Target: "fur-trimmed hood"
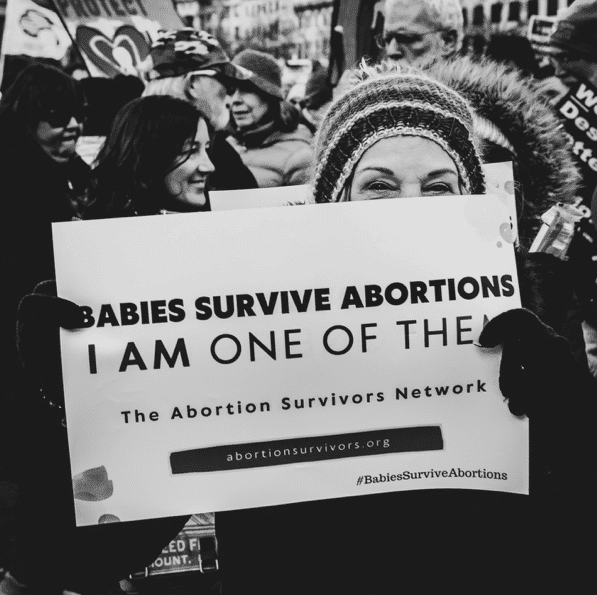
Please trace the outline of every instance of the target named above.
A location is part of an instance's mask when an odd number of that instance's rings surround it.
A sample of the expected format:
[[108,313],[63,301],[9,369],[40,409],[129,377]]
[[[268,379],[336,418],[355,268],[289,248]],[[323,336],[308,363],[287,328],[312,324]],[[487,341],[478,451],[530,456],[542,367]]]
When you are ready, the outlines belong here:
[[[530,81],[508,67],[486,59],[463,58],[453,58],[447,62],[436,62],[427,68],[429,74],[464,96],[481,117],[476,126],[480,136],[486,140],[487,147],[510,146],[514,151],[515,175],[523,193],[517,196],[520,240],[523,249],[529,247],[540,225],[539,216],[557,202],[572,203],[578,191],[581,178],[574,161],[566,135],[558,118],[552,109]],[[499,130],[507,142],[497,133],[492,136],[490,128],[483,119],[488,121]],[[510,151],[504,150],[502,155],[507,155]]]

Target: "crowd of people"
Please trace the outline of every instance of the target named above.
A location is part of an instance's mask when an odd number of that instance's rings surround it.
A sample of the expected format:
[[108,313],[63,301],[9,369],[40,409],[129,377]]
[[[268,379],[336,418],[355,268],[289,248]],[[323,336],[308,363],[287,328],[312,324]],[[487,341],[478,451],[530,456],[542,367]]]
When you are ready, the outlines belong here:
[[[14,545],[0,581],[0,595],[48,594],[113,595],[127,588],[126,577],[150,564],[184,526],[188,516],[75,528],[57,329],[82,326],[79,306],[56,296],[51,227],[52,222],[210,211],[210,191],[307,185],[312,204],[427,196],[482,195],[488,192],[484,163],[513,162],[518,220],[517,261],[523,308],[506,312],[487,323],[478,342],[485,347],[503,346],[499,385],[511,414],[530,418],[530,496],[462,490],[411,491],[216,513],[222,593],[364,593],[427,592],[451,588],[460,591],[585,589],[591,577],[591,547],[586,545],[595,527],[593,424],[597,393],[597,176],[580,167],[554,106],[580,80],[597,87],[597,0],[577,0],[560,17],[551,42],[552,78],[540,80],[511,62],[461,55],[463,17],[457,0],[386,0],[384,29],[378,40],[385,59],[348,68],[334,89],[321,65],[314,69],[302,102],[286,101],[279,62],[265,52],[247,49],[230,59],[213,35],[187,28],[163,34],[151,49],[152,66],[143,85],[128,85],[121,107],[93,132],[106,137],[91,165],[77,155],[77,140],[84,133],[89,102],[84,85],[56,67],[34,62],[17,73],[0,98],[0,173],[5,199],[4,293],[7,297],[3,331],[5,391],[0,404],[0,471],[19,485]],[[563,204],[592,207],[592,222],[572,239],[568,260],[531,249],[548,208]],[[44,535],[44,556],[31,556],[31,538]]]

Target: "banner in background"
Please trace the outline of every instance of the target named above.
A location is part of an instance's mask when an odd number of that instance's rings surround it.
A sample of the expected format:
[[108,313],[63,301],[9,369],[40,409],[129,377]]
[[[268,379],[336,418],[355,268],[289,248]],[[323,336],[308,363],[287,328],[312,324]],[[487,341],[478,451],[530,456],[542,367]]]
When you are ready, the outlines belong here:
[[499,350],[481,349],[474,344],[486,319],[520,304],[507,202],[500,196],[477,197],[435,197],[77,222],[53,224],[58,294],[85,307],[87,328],[61,333],[66,412],[78,525],[96,524],[106,518],[128,520],[272,505],[388,491],[434,488],[463,488],[528,493],[528,424],[511,415],[498,388]]
[[70,38],[59,17],[44,0],[7,0],[5,22],[2,40],[2,55],[24,55],[62,60],[71,44]]
[[160,31],[182,27],[182,21],[170,0],[55,0],[56,7],[85,59],[92,76],[114,77],[119,74],[137,75],[147,67],[150,47]]

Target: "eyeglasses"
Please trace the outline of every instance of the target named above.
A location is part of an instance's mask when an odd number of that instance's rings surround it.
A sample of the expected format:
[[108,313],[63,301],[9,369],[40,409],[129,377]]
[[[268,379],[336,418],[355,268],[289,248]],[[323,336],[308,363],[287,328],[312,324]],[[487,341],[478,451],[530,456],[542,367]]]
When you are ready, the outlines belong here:
[[86,118],[85,112],[85,108],[75,107],[71,107],[67,108],[63,107],[62,108],[50,109],[41,113],[40,120],[48,123],[53,128],[63,128],[67,126],[73,116],[79,124],[83,124]]
[[394,40],[398,46],[414,46],[423,42],[425,36],[443,31],[443,29],[437,29],[420,33],[412,34],[401,33],[392,31],[376,35],[374,39],[377,45],[380,49],[384,49]]
[[227,95],[232,96],[235,92],[237,88],[236,84],[232,82],[232,80],[227,77],[219,75],[213,77],[225,87]]
[[189,76],[195,76],[193,75],[203,76],[207,76],[216,80],[224,86],[226,90],[227,95],[232,96],[236,90],[237,86],[232,79],[222,74],[217,70],[213,68],[207,68],[209,69],[198,70],[188,73]]

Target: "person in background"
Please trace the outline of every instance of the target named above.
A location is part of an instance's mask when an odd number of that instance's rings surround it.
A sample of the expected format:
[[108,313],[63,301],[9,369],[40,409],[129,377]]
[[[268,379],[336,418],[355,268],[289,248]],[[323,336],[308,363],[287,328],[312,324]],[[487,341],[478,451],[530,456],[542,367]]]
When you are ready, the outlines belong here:
[[[60,359],[58,328],[80,328],[83,323],[79,306],[56,297],[56,284],[46,280],[20,302],[18,321],[18,347],[26,378],[21,407],[10,420],[21,430],[11,445],[11,453],[20,453],[21,475],[17,516],[18,533],[14,558],[9,561],[9,574],[0,585],[1,595],[51,595],[69,591],[82,594],[116,592],[120,581],[151,564],[182,528],[190,515],[129,523],[109,522],[95,526],[76,528],[72,497],[82,491],[93,493],[94,482],[80,475],[72,479],[69,460]],[[92,219],[198,211],[204,207],[207,178],[215,170],[208,155],[210,141],[207,124],[201,113],[188,102],[167,95],[134,99],[118,112],[93,169],[90,190],[90,201],[83,218]],[[31,535],[38,531],[51,537],[53,546],[40,558],[29,555]]]
[[35,62],[27,66],[18,73],[0,101],[0,182],[3,200],[3,292],[4,314],[2,319],[4,391],[0,401],[0,468],[6,467],[7,473],[20,473],[19,467],[10,471],[11,465],[7,458],[14,427],[4,409],[13,399],[18,400],[22,381],[15,336],[17,310],[20,299],[38,283],[54,274],[52,235],[52,222],[69,221],[78,213],[89,181],[89,168],[76,154],[75,147],[84,123],[86,101],[79,85],[59,68]]
[[462,45],[463,35],[463,17],[459,0],[386,0],[384,10],[384,31],[376,38],[376,42],[383,51],[383,57],[395,62],[406,63],[419,66],[439,58],[447,58],[457,54]]
[[[589,104],[597,89],[597,0],[576,0],[559,16],[550,40],[550,57],[555,68],[554,76],[539,83],[539,91],[549,99],[566,126],[576,119],[576,124],[570,128],[574,131],[571,143],[573,155],[582,171],[583,182],[579,195],[585,208],[590,210],[597,200],[597,144],[592,134],[591,111],[587,112],[587,121],[581,112],[571,120],[564,116],[560,108],[567,94],[584,85]],[[576,312],[571,314],[573,324],[579,320],[585,337],[586,355],[592,367],[593,374],[597,379],[597,365],[595,361],[595,345],[597,341],[597,221],[594,205],[592,211],[592,221],[583,220],[583,226],[573,239],[567,254],[567,265],[578,300]],[[569,113],[575,113],[573,105]]]
[[327,69],[320,61],[315,61],[313,67],[311,74],[307,82],[305,90],[305,96],[301,103],[302,109],[303,123],[315,134],[321,120],[325,112],[331,103],[333,96],[333,89],[330,83]]
[[[211,143],[210,154],[215,170],[210,177],[210,189],[219,190],[248,189],[257,187],[257,182],[238,154],[228,142],[230,113],[230,98],[238,82],[248,78],[251,73],[234,66],[215,37],[204,31],[196,31],[190,27],[166,32],[160,36],[151,48],[152,68],[146,75],[148,81],[142,96],[169,95],[190,102],[204,115],[210,126]],[[210,210],[208,201],[204,210]]]
[[272,187],[305,184],[308,180],[312,154],[311,145],[313,135],[300,121],[300,111],[284,99],[281,68],[275,59],[266,53],[254,50],[244,50],[232,59],[234,64],[253,73],[247,80],[238,82],[236,90],[232,98],[232,114],[237,131],[235,135],[238,150],[244,162],[253,173],[260,187]]
[[525,77],[535,77],[538,71],[538,65],[536,59],[534,50],[528,38],[516,35],[496,34],[491,36],[491,38],[487,46],[485,54],[488,58],[500,63],[518,68]]
[[203,211],[207,202],[206,191],[208,176],[214,172],[214,166],[209,157],[210,140],[207,122],[200,112],[188,102],[168,96],[149,96],[132,100],[118,112],[105,143],[99,153],[92,174],[89,205],[82,215],[86,219],[90,219]]

